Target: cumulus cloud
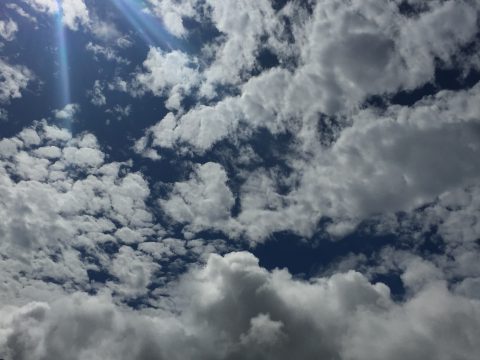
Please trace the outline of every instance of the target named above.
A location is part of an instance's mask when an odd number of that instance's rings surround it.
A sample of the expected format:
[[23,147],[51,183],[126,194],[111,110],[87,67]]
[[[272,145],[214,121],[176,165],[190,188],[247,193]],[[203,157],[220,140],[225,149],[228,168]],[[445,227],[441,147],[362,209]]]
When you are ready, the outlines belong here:
[[296,357],[315,359],[322,357],[341,359],[402,359],[406,356],[413,359],[450,359],[454,358],[475,359],[479,349],[475,339],[479,335],[480,305],[479,301],[448,290],[443,282],[434,281],[401,303],[392,302],[387,286],[380,283],[372,284],[362,275],[352,271],[327,277],[314,278],[307,282],[295,279],[285,270],[268,271],[258,265],[258,260],[252,254],[239,252],[221,256],[211,255],[205,267],[191,270],[171,290],[176,309],[164,305],[162,310],[131,310],[115,305],[108,293],[92,296],[78,293],[61,297],[49,303],[32,302],[22,306],[3,307],[0,323],[2,356],[18,359],[60,359],[67,351],[72,358],[161,359],[290,359]]
[[[439,63],[448,68],[461,49],[475,37],[478,10],[473,3],[444,1],[428,7],[413,17],[402,14],[397,4],[382,5],[374,0],[367,2],[352,2],[351,6],[317,3],[309,17],[292,18],[299,62],[295,69],[278,67],[265,71],[241,85],[239,96],[227,96],[212,105],[197,105],[185,113],[170,112],[157,124],[147,129],[145,136],[138,140],[135,149],[146,156],[161,152],[161,148],[175,149],[180,155],[192,152],[203,155],[222,140],[244,145],[255,131],[266,129],[274,136],[288,134],[293,137],[292,153],[285,155],[286,165],[293,170],[293,175],[283,176],[275,172],[268,175],[260,168],[249,175],[239,197],[242,210],[234,222],[228,221],[233,236],[240,226],[250,238],[261,239],[276,231],[293,230],[304,236],[311,236],[322,217],[334,220],[327,229],[330,234],[341,237],[353,231],[359,222],[376,215],[412,210],[429,203],[456,187],[462,188],[478,179],[477,148],[477,126],[479,109],[474,105],[478,92],[478,85],[468,91],[443,92],[412,107],[388,106],[384,111],[368,108],[362,111],[361,104],[370,96],[381,96],[388,103],[388,94],[411,90],[432,81]],[[282,14],[295,14],[294,4],[288,4]],[[290,187],[289,193],[279,193],[277,187]],[[268,184],[267,199],[264,192],[255,190]],[[455,25],[458,18],[464,19],[459,30]],[[459,136],[466,139],[460,145],[456,140]],[[323,125],[329,133],[319,129]]]
[[190,92],[194,87],[198,86],[200,79],[200,75],[197,69],[198,65],[195,59],[180,51],[175,50],[170,52],[164,52],[157,48],[150,48],[149,52],[146,59],[143,64],[145,72],[137,73],[133,82],[133,93],[139,95],[147,91],[149,91],[158,96],[163,95],[168,97],[166,104],[167,108],[178,109],[181,107],[181,99]]
[[185,36],[187,33],[183,21],[184,16],[192,18],[196,17],[197,11],[196,12],[197,0],[172,1],[172,0],[163,1],[155,0],[149,0],[149,2],[152,6],[155,14],[161,18],[165,26],[169,32],[178,37]]
[[18,26],[16,22],[11,19],[6,20],[8,21],[0,20],[0,35],[4,40],[8,41],[12,41],[15,37],[15,35],[18,30]]
[[24,0],[27,4],[31,6],[34,10],[41,12],[46,12],[52,14],[58,11],[58,2],[55,0]]
[[178,222],[187,224],[186,231],[197,231],[220,224],[228,220],[230,216],[230,210],[234,204],[234,197],[227,184],[228,178],[224,169],[218,164],[212,162],[197,166],[192,174],[191,178],[184,182],[177,182],[174,186],[169,198],[160,201],[162,207],[166,214]]
[[[240,96],[229,97],[211,106],[198,106],[185,114],[178,115],[175,124],[166,129],[155,127],[154,137],[163,138],[163,131],[173,132],[172,142],[160,146],[174,147],[176,143],[186,143],[196,152],[204,152],[222,139],[237,136],[239,128],[244,125],[254,128],[265,127],[274,133],[285,132],[293,126],[299,127],[298,134],[311,133],[312,121],[320,114],[349,114],[354,111],[371,95],[383,96],[403,90],[412,90],[433,80],[438,60],[448,66],[462,46],[473,40],[475,34],[478,9],[470,2],[445,1],[413,18],[400,15],[397,5],[372,0],[367,2],[355,1],[350,5],[318,2],[311,17],[292,17],[295,37],[296,55],[299,66],[292,70],[285,67],[279,67],[249,79],[243,83]],[[231,12],[222,12],[226,4],[218,6],[219,21],[235,31],[239,31],[223,18]],[[247,18],[268,14],[268,10],[252,5]],[[208,79],[220,71],[215,62],[201,74]],[[202,139],[203,131],[190,132],[193,126],[208,127],[207,133],[213,132],[208,139]],[[249,47],[244,45],[245,35],[239,36],[243,50]],[[251,69],[256,56],[250,55],[251,59],[247,68]],[[232,61],[238,61],[237,51],[232,51]],[[234,65],[225,66],[226,72],[235,69]],[[228,73],[224,78],[231,79],[233,75]],[[282,50],[278,49],[278,56],[282,57]],[[218,120],[210,120],[214,115]],[[206,81],[201,86],[208,86]],[[298,119],[295,123],[292,118]]]
[[[206,0],[148,0],[143,10],[160,18],[162,28],[179,38],[174,50],[147,43],[144,55],[123,58],[136,35],[123,36],[115,16],[99,19],[93,2],[78,1],[24,0],[33,10],[53,15],[62,10],[65,27],[89,32],[93,36],[82,43],[100,65],[109,60],[132,67],[117,66],[82,90],[94,107],[75,102],[53,111],[51,118],[35,122],[0,141],[0,358],[13,359],[106,359],[336,359],[340,360],[405,359],[477,359],[480,322],[480,192],[478,184],[480,173],[480,84],[472,85],[470,71],[477,66],[479,4],[471,0],[399,1],[364,0],[330,1],[249,2]],[[102,144],[108,140],[87,131],[75,133],[48,123],[75,119],[84,130],[79,106],[115,119],[157,116],[156,107],[169,110],[157,124],[147,119],[125,137],[146,160],[122,148],[120,153]],[[299,275],[274,267],[276,256],[285,256],[287,263],[309,261],[265,243],[281,233],[286,242],[302,237],[303,246],[325,246],[328,252],[318,257],[308,273]],[[0,104],[19,98],[34,76],[29,69],[0,58]],[[437,74],[453,68],[467,80],[464,89],[443,90]],[[0,22],[0,35],[12,40],[16,29],[8,22]],[[190,48],[190,41],[202,38],[201,48]],[[112,96],[107,107],[106,90],[123,92]],[[408,105],[398,105],[397,94],[404,96]],[[251,254],[268,250],[266,259]],[[327,240],[358,242],[325,244]],[[334,259],[325,264],[322,256]]]
[[[0,265],[5,271],[5,276],[20,271],[30,274],[26,281],[36,280],[30,285],[33,298],[44,296],[39,289],[37,294],[34,289],[48,286],[48,282],[43,283],[42,278],[56,279],[60,283],[65,283],[65,289],[73,286],[88,287],[87,270],[103,268],[102,263],[110,258],[99,247],[106,242],[124,241],[125,236],[115,236],[116,229],[127,228],[139,239],[155,237],[162,229],[152,223],[152,216],[145,203],[149,190],[146,180],[138,173],[125,172],[127,164],[105,162],[105,155],[100,149],[96,138],[90,134],[84,134],[73,138],[68,131],[40,122],[36,127],[26,128],[15,137],[1,140],[1,171],[0,191],[2,195],[2,220],[0,226],[3,241],[0,251],[4,257]],[[14,284],[24,281],[16,277],[6,281],[7,286],[1,299],[11,299]],[[80,258],[90,252],[96,261],[83,263]]]
[[68,27],[73,31],[78,30],[79,24],[84,26],[88,25],[90,21],[89,12],[85,4],[84,0],[63,0],[62,3],[63,20],[64,24]]
[[91,97],[90,102],[96,106],[101,106],[106,105],[106,98],[103,92],[104,87],[101,82],[102,81],[96,80],[95,81],[93,87],[94,88],[86,93]]
[[[392,106],[380,114],[375,110],[365,109],[352,116],[351,125],[340,131],[330,146],[322,146],[314,127],[301,147],[312,154],[298,159],[295,152],[285,156],[290,167],[294,170],[293,175],[286,176],[276,172],[252,171],[240,191],[241,213],[234,219],[227,219],[222,222],[210,221],[211,227],[224,230],[230,227],[231,235],[236,234],[240,226],[252,239],[263,239],[274,231],[292,230],[308,237],[316,230],[318,222],[324,217],[334,220],[327,229],[333,236],[342,236],[354,230],[358,223],[370,217],[403,211],[410,211],[436,200],[454,189],[462,189],[478,180],[480,168],[478,161],[478,124],[480,111],[476,101],[480,87],[478,85],[470,90],[457,92],[445,91],[418,103],[413,107]],[[153,136],[152,145],[169,146],[175,136],[175,120],[173,116],[168,116],[152,130],[162,137]],[[217,113],[205,107],[205,122],[200,129],[194,127],[201,118],[191,117],[191,135],[200,140],[203,134],[209,139],[216,134],[202,128],[211,121],[215,122]],[[183,204],[188,195],[175,189],[169,201],[173,204],[177,202]],[[290,187],[289,193],[280,193],[278,188],[281,184]],[[186,217],[178,215],[179,222],[186,222]],[[221,129],[218,122],[215,129]]]
[[72,104],[68,104],[62,109],[55,110],[54,113],[55,118],[62,120],[74,119],[75,115],[80,111],[80,108],[78,104],[70,103]]
[[4,103],[8,103],[12,99],[23,97],[21,93],[28,85],[34,78],[33,72],[26,67],[21,65],[12,65],[0,58],[0,102]]
[[73,31],[77,31],[81,25],[82,26],[89,27],[91,23],[90,14],[84,0],[64,0],[60,1],[54,0],[23,0],[36,11],[46,13],[51,15],[55,14],[61,10],[63,24]]

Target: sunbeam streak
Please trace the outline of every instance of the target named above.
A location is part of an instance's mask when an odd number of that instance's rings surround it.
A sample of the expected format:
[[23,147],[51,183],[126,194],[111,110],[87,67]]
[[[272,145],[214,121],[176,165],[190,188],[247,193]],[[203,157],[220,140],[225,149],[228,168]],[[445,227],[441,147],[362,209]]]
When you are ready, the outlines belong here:
[[60,106],[63,107],[71,102],[71,94],[70,79],[68,57],[68,49],[66,37],[66,31],[65,27],[63,23],[63,13],[61,1],[59,0],[56,1],[58,8],[55,17],[56,40],[57,44],[57,51],[59,71],[59,79],[60,87],[59,85],[60,99]]
[[135,0],[111,0],[116,7],[126,19],[136,32],[148,46],[158,46],[170,49],[179,48],[179,42],[164,29],[161,23],[161,21],[145,11],[146,7],[144,5],[143,1]]

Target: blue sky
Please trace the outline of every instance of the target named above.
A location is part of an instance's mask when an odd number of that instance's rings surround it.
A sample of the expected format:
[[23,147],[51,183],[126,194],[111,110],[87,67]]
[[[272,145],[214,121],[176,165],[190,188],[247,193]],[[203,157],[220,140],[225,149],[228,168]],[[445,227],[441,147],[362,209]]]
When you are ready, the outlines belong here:
[[480,327],[480,111],[479,2],[474,0],[260,1],[210,0],[12,0],[0,5],[0,359],[474,359],[478,358]]

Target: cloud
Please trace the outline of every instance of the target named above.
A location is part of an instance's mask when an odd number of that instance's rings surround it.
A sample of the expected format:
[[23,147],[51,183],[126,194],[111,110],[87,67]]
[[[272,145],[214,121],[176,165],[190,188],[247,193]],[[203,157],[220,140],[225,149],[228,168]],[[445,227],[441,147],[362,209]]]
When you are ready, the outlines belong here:
[[[473,100],[478,94],[478,85],[468,91],[440,92],[434,97],[418,103],[412,108],[388,105],[389,94],[410,90],[432,81],[439,62],[445,67],[450,66],[461,50],[475,35],[478,10],[472,3],[445,1],[426,8],[414,18],[401,13],[397,5],[380,6],[373,0],[367,3],[354,1],[351,6],[320,4],[314,7],[311,16],[301,17],[290,3],[282,12],[292,16],[296,46],[298,46],[298,65],[294,70],[278,66],[249,79],[240,88],[240,96],[226,96],[221,100],[208,105],[198,104],[187,112],[169,113],[157,124],[149,128],[135,146],[136,151],[150,157],[165,148],[174,149],[179,156],[192,153],[206,155],[220,140],[246,147],[255,131],[268,130],[273,136],[292,135],[291,152],[279,157],[292,172],[284,176],[273,170],[269,175],[261,168],[241,177],[247,180],[239,195],[241,211],[238,217],[227,221],[231,229],[230,235],[238,234],[239,227],[252,239],[262,239],[276,231],[292,230],[304,236],[312,235],[321,219],[332,219],[326,230],[332,235],[341,237],[353,231],[361,221],[380,215],[412,210],[436,200],[440,196],[456,187],[463,188],[478,178],[477,149],[477,110]],[[387,110],[362,108],[361,104],[371,96],[379,96],[385,99]],[[269,184],[269,189],[259,194],[251,184],[261,188]],[[460,29],[456,29],[456,18],[464,18]],[[211,228],[226,230],[225,224],[217,224]],[[212,17],[221,9],[211,5]],[[278,191],[278,187],[291,189],[285,194]],[[455,141],[460,136],[466,140],[460,145]],[[432,114],[436,114],[438,120],[430,121]]]
[[93,89],[88,91],[87,94],[91,97],[90,102],[96,106],[101,106],[106,105],[106,98],[103,92],[103,87],[104,87],[100,81],[99,80],[95,80],[94,84]]
[[61,359],[67,350],[71,358],[162,359],[290,359],[298,356],[305,360],[323,357],[342,359],[402,359],[406,356],[412,359],[446,359],[457,358],[474,359],[479,350],[475,338],[479,335],[480,303],[476,300],[452,292],[441,282],[433,281],[400,304],[391,300],[388,288],[381,283],[373,284],[360,274],[352,271],[307,281],[296,280],[285,270],[268,271],[258,265],[258,259],[249,253],[241,252],[223,256],[211,255],[205,267],[193,269],[182,278],[171,291],[176,309],[167,306],[162,310],[131,310],[115,305],[108,293],[91,296],[78,293],[58,298],[49,303],[32,302],[21,306],[4,307],[0,322],[3,356],[19,359]]
[[74,119],[75,115],[80,111],[80,106],[77,104],[70,103],[72,104],[67,104],[63,109],[55,110],[54,113],[55,118],[62,120]]
[[22,0],[29,5],[36,11],[46,13],[50,15],[53,15],[57,13],[61,6],[62,16],[62,20],[65,26],[66,26],[73,31],[77,31],[80,25],[85,27],[89,27],[91,23],[90,14],[84,0],[63,0],[59,1],[55,0]]
[[175,1],[169,0],[163,1],[153,0],[149,0],[155,14],[162,19],[163,23],[169,32],[178,37],[181,37],[187,35],[187,31],[184,26],[183,19],[184,17],[188,17],[192,18],[196,17],[196,12],[197,0],[191,0]]
[[[293,9],[290,14],[294,29],[295,41],[291,46],[299,65],[293,70],[285,66],[279,66],[242,82],[241,95],[236,97],[226,96],[222,101],[206,106],[200,104],[186,113],[177,115],[175,123],[167,128],[160,126],[149,129],[157,139],[165,136],[161,132],[173,133],[170,142],[160,146],[173,148],[178,142],[196,152],[203,153],[222,139],[238,137],[240,127],[247,126],[254,129],[266,127],[272,133],[286,132],[294,126],[298,127],[298,135],[311,133],[312,120],[320,114],[333,115],[348,115],[356,111],[365,100],[374,95],[383,96],[403,90],[412,90],[433,80],[438,60],[448,67],[460,49],[475,37],[478,10],[469,2],[446,1],[412,18],[401,15],[396,5],[381,6],[377,0],[366,3],[356,0],[350,6],[318,3],[310,17],[298,17]],[[207,86],[217,74],[239,68],[236,64],[219,65],[229,61],[240,61],[241,57],[233,44],[233,49],[223,56],[223,51],[217,51],[218,59],[201,73],[205,79],[200,88]],[[242,24],[227,26],[226,5],[212,5],[213,16],[218,16],[217,22],[232,32],[243,30]],[[248,44],[249,33],[236,36],[236,44],[249,53],[248,58],[240,67],[252,69],[255,59]],[[247,12],[249,18],[255,18],[272,11],[255,4],[234,13]],[[265,28],[270,26],[257,21],[259,29],[252,30],[252,39],[257,39]],[[218,78],[235,79],[234,74],[226,73]],[[273,49],[281,59],[284,49]],[[256,42],[252,40],[252,47],[257,48]],[[206,129],[192,132],[192,128]],[[231,49],[227,42],[224,49]],[[460,22],[454,20],[460,18],[465,20]]]
[[58,2],[55,0],[22,0],[25,2],[29,5],[35,10],[41,12],[46,12],[50,14],[52,14],[58,11]]
[[[235,236],[240,228],[251,239],[262,240],[274,231],[290,230],[309,237],[316,229],[322,217],[333,219],[327,229],[332,235],[341,237],[355,229],[358,223],[371,217],[404,211],[408,212],[433,201],[456,188],[462,189],[478,179],[480,168],[478,161],[478,107],[475,102],[480,88],[478,85],[470,90],[456,92],[444,91],[411,107],[391,106],[382,113],[375,110],[365,109],[352,116],[351,126],[344,127],[326,148],[315,136],[319,133],[313,128],[305,142],[298,145],[311,156],[297,158],[295,151],[283,156],[294,172],[286,176],[277,172],[251,171],[239,194],[241,210],[236,219],[227,218],[221,222],[210,220],[211,228],[224,230],[231,236]],[[217,113],[208,108],[204,108],[205,115],[190,118],[190,134],[200,140],[202,135],[213,137],[215,133],[202,128],[211,122],[215,122]],[[167,116],[153,131],[163,137],[153,136],[153,145],[169,146],[175,135],[175,118]],[[190,196],[176,188],[168,201],[172,204],[184,204]],[[180,222],[201,221],[195,216],[189,218],[174,211]],[[280,194],[278,190],[279,185],[290,187],[289,192]],[[205,119],[205,123],[198,124],[201,119]],[[221,129],[218,123],[214,129]],[[202,193],[198,190],[191,192]]]
[[[145,202],[150,192],[147,182],[141,174],[127,171],[129,165],[115,162],[107,163],[95,137],[88,133],[73,137],[68,131],[39,122],[36,126],[24,129],[18,136],[0,140],[0,191],[2,199],[0,230],[2,237],[0,269],[5,270],[7,287],[0,298],[6,301],[14,296],[12,292],[24,281],[25,291],[24,296],[39,300],[44,297],[42,288],[56,286],[62,292],[70,287],[90,288],[86,270],[108,271],[110,259],[101,245],[107,242],[131,243],[124,235],[116,234],[117,230],[129,228],[131,237],[154,240],[161,234],[161,227],[152,223],[153,218]],[[10,275],[20,270],[29,275],[24,279],[7,279]],[[42,279],[55,279],[59,286]],[[111,285],[120,286],[117,280]]]
[[130,116],[132,111],[132,107],[130,104],[123,107],[121,105],[117,104],[112,108],[106,110],[106,113],[114,115],[117,120],[121,120],[122,119]]
[[[176,51],[150,46],[139,64],[102,72],[111,79],[96,80],[86,95],[94,106],[106,106],[105,89],[121,91],[108,108],[87,107],[114,119],[151,115],[159,108],[170,110],[158,123],[143,123],[133,149],[149,161],[124,151],[121,162],[92,132],[72,132],[48,122],[80,118],[80,104],[73,103],[53,111],[51,119],[34,122],[0,142],[0,358],[15,359],[107,359],[336,359],[340,360],[411,359],[478,359],[480,329],[480,188],[478,184],[480,173],[480,84],[447,91],[434,81],[440,69],[466,75],[479,64],[476,54],[479,6],[471,0],[399,1],[364,0],[338,1],[242,2],[226,0],[148,0],[143,11],[155,13],[178,40]],[[91,1],[24,0],[32,9],[52,15],[62,11],[66,27],[87,32],[93,37],[83,43],[92,56],[125,64],[138,57],[123,58],[118,54],[133,43],[110,20],[98,20]],[[288,263],[305,261],[271,243],[273,252],[259,258],[246,250],[263,252],[255,247],[279,234],[304,241],[303,246],[327,245],[331,264],[319,258],[307,274],[298,275],[271,265],[279,255]],[[0,104],[20,97],[34,76],[29,69],[0,58]],[[417,100],[411,93],[427,84],[430,95]],[[184,46],[205,35],[207,39],[198,50]],[[13,27],[4,21],[2,34],[14,38]],[[412,102],[408,106],[395,104],[399,92]],[[141,101],[145,93],[157,97],[150,105]],[[358,243],[318,243],[332,240]]]
[[18,5],[14,3],[9,3],[5,6],[9,9],[10,9],[14,10],[17,14],[35,24],[37,24],[37,19],[33,16],[27,12],[21,7]]
[[0,36],[4,38],[4,40],[8,41],[12,41],[15,37],[15,34],[18,30],[18,26],[16,22],[10,19],[7,20],[9,21],[0,20]]
[[0,59],[0,103],[8,103],[11,99],[20,98],[22,97],[21,91],[25,89],[29,83],[35,78],[31,70],[24,66],[20,65],[12,65],[8,63],[2,59]]
[[89,12],[83,0],[63,0],[62,3],[63,21],[65,25],[74,31],[78,30],[79,25],[87,26],[90,22]]
[[146,72],[140,72],[136,74],[132,85],[134,95],[140,95],[147,91],[149,91],[158,96],[166,95],[168,98],[166,104],[167,108],[178,109],[181,107],[181,99],[199,84],[200,76],[197,69],[198,65],[196,59],[180,51],[175,50],[170,52],[164,52],[157,48],[150,48],[149,52],[146,59],[143,64]]
[[234,204],[234,197],[227,184],[228,178],[225,171],[219,164],[211,162],[196,166],[191,176],[186,182],[176,182],[168,198],[160,201],[161,206],[168,216],[178,222],[187,224],[186,231],[192,231],[196,232],[213,227],[217,224],[219,225],[228,220],[230,216],[230,210]]
[[114,61],[120,64],[124,64],[128,65],[130,62],[126,59],[120,56],[115,49],[90,42],[88,42],[85,48],[89,52],[93,53],[95,59],[99,62],[100,56],[110,61]]

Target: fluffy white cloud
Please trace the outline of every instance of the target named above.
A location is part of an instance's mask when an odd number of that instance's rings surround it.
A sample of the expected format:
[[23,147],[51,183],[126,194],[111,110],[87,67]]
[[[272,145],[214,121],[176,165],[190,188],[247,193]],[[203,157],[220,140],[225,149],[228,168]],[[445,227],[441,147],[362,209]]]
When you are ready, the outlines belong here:
[[91,99],[91,103],[95,105],[96,106],[101,106],[106,105],[106,98],[103,92],[104,87],[100,81],[99,80],[95,80],[94,84],[93,89],[88,91],[87,93],[90,97]]
[[18,65],[12,65],[8,63],[2,59],[0,59],[0,102],[5,103],[9,102],[12,99],[19,98],[22,96],[21,91],[26,88],[29,82],[33,80],[34,76],[31,70],[24,66]]
[[165,359],[290,359],[298,357],[305,359],[329,358],[344,359],[416,359],[475,359],[479,349],[475,340],[480,334],[480,301],[449,291],[443,282],[433,281],[401,303],[391,301],[388,288],[381,283],[373,284],[360,274],[353,271],[307,281],[296,280],[285,270],[267,271],[259,266],[256,258],[248,253],[231,253],[224,257],[212,255],[203,269],[191,269],[170,291],[173,307],[165,303],[162,310],[131,310],[115,305],[108,293],[91,297],[80,293],[61,297],[49,303],[32,302],[23,306],[7,306],[0,310],[1,355],[7,358],[24,359],[61,359],[67,351],[73,359]]
[[[327,148],[318,147],[309,160],[301,161],[291,158],[290,164],[294,167],[298,186],[286,196],[276,195],[284,201],[262,204],[258,200],[245,204],[240,219],[244,218],[258,230],[264,222],[266,234],[272,226],[272,222],[285,225],[284,230],[294,228],[306,235],[315,228],[322,216],[333,218],[334,222],[329,230],[334,234],[342,235],[353,230],[357,221],[374,215],[400,211],[408,211],[433,201],[439,196],[456,188],[461,189],[478,180],[480,165],[477,160],[479,148],[478,143],[479,110],[476,99],[480,89],[478,85],[471,90],[456,93],[442,92],[435,97],[425,100],[412,108],[393,106],[380,116],[375,111],[365,110],[353,117],[353,124],[341,132],[331,147]],[[278,193],[275,189],[277,182],[273,182],[272,193]],[[251,190],[247,189],[243,197],[248,197]],[[291,206],[283,207],[291,201]],[[282,208],[287,211],[274,211]]]
[[15,35],[18,30],[18,26],[16,22],[11,19],[8,19],[8,21],[0,20],[0,36],[4,38],[7,41],[11,41],[14,39]]
[[[341,236],[354,230],[358,222],[373,216],[411,210],[434,201],[437,197],[456,189],[462,189],[478,180],[480,169],[478,161],[478,131],[480,110],[476,100],[480,90],[478,85],[470,90],[456,92],[444,91],[411,107],[392,106],[381,113],[375,110],[365,109],[352,116],[351,125],[342,129],[328,146],[324,146],[318,136],[318,131],[313,127],[304,142],[299,142],[302,151],[306,151],[307,156],[298,159],[295,152],[284,156],[294,173],[287,176],[274,172],[252,171],[240,192],[241,211],[237,218],[221,221],[210,221],[210,227],[225,230],[230,228],[230,235],[236,235],[240,227],[252,239],[262,239],[275,231],[292,230],[306,236],[312,235],[323,216],[334,220],[327,229],[332,235]],[[167,116],[156,128],[162,136],[153,138],[153,145],[169,146],[175,136],[175,118]],[[174,189],[169,200],[171,204],[184,204],[188,196]],[[193,127],[201,118],[191,116],[190,133],[200,140],[204,130]],[[194,221],[199,218],[192,215],[190,219],[178,212],[173,212],[180,222]],[[205,107],[205,121],[215,121],[215,112]],[[290,187],[289,193],[281,193],[277,189],[281,184]],[[210,138],[216,134],[205,129],[204,134]]]
[[[113,162],[96,137],[88,132],[76,134],[41,121],[0,142],[0,358],[11,359],[100,359],[336,359],[340,360],[403,359],[478,359],[480,329],[480,192],[478,184],[480,172],[480,84],[464,90],[440,91],[409,106],[391,105],[391,96],[433,82],[437,68],[458,65],[465,74],[479,63],[476,55],[461,50],[478,34],[478,3],[468,0],[403,1],[355,0],[290,1],[278,11],[278,3],[205,0],[148,0],[145,11],[153,10],[182,45],[189,42],[186,17],[220,33],[198,52],[150,48],[144,62],[132,70],[130,80],[122,80],[123,68],[114,69],[113,80],[96,81],[87,95],[95,106],[106,105],[105,89],[123,91],[137,97],[134,104],[120,102],[100,111],[118,119],[130,116],[146,92],[165,99],[169,113],[134,144],[135,151],[154,160],[160,159],[159,168],[141,172],[151,161]],[[333,237],[343,237],[365,220],[371,232],[402,232],[402,236],[372,254],[353,253],[334,259],[333,264],[317,264],[326,270],[301,280],[284,269],[267,270],[251,252],[229,252],[259,244],[280,230],[307,238],[323,229]],[[131,44],[112,23],[99,20],[89,1],[23,0],[35,10],[51,14],[62,10],[66,27],[90,31],[94,37],[86,48],[95,55],[122,63],[119,52]],[[33,75],[28,69],[0,60],[0,103],[19,97]],[[79,104],[69,104],[53,113],[54,120],[79,120]],[[168,173],[169,184],[157,180],[155,173],[177,165],[192,172],[179,179]],[[261,70],[259,56],[267,49],[280,65]],[[405,292],[376,281],[381,275],[400,281]],[[197,104],[187,110],[185,98],[197,98]],[[212,233],[221,233],[228,239],[211,239]],[[380,106],[369,106],[372,95]],[[12,37],[6,24],[0,31]],[[313,239],[326,242],[327,233]],[[430,242],[440,243],[430,252]],[[196,238],[203,232],[209,240]]]
[[192,89],[197,86],[200,80],[200,76],[197,69],[198,65],[195,59],[182,52],[176,50],[169,52],[164,52],[157,48],[150,48],[149,52],[146,59],[143,64],[145,71],[136,74],[133,84],[133,94],[141,94],[146,91],[150,91],[157,96],[164,95],[169,96],[165,106],[174,109],[179,109],[181,105],[180,103],[184,95],[188,94]]
[[[132,243],[131,238],[154,240],[162,234],[160,226],[153,224],[153,218],[145,202],[150,192],[146,180],[138,173],[128,172],[128,165],[120,163],[107,163],[95,137],[90,134],[83,134],[73,138],[66,130],[40,123],[33,127],[24,129],[18,136],[0,140],[0,191],[2,199],[0,230],[2,237],[0,266],[5,273],[6,287],[2,295],[3,301],[11,301],[20,283],[34,281],[30,288],[26,287],[24,297],[36,299],[43,298],[41,289],[50,284],[44,278],[52,279],[62,284],[65,291],[74,287],[89,288],[87,270],[109,271],[110,256],[101,247],[105,242]],[[24,279],[14,278],[7,280],[9,275],[20,271],[28,275]],[[81,262],[82,256],[90,257],[91,261]],[[117,281],[111,285],[121,287]]]
[[63,21],[65,25],[74,31],[78,30],[79,25],[87,26],[90,22],[89,12],[85,4],[84,0],[63,0],[62,3]]
[[183,17],[188,17],[192,18],[196,17],[197,13],[196,6],[197,8],[197,0],[184,0],[180,1],[164,0],[161,1],[157,0],[149,0],[149,2],[152,6],[155,14],[161,18],[165,26],[169,32],[178,37],[187,35],[187,32],[183,23]]
[[62,16],[62,20],[65,26],[66,26],[73,31],[77,31],[80,25],[87,27],[91,26],[91,21],[89,12],[84,0],[63,0],[59,1],[55,0],[23,0],[35,10],[39,12],[43,12],[52,15],[57,13],[61,7]]
[[52,14],[57,12],[58,10],[58,1],[54,0],[22,0],[25,2],[35,9],[37,11],[42,12],[46,12]]
[[197,231],[208,228],[219,226],[229,219],[230,215],[230,210],[234,204],[234,197],[227,184],[228,178],[225,171],[219,164],[210,162],[196,167],[190,179],[184,182],[176,182],[168,199],[159,201],[165,213],[176,221],[187,224],[186,231]]
[[[175,123],[167,127],[158,126],[148,130],[156,138],[164,138],[163,132],[172,133],[170,142],[159,145],[165,147],[174,147],[177,143],[189,145],[196,152],[203,152],[222,139],[239,136],[243,125],[256,129],[265,127],[274,133],[288,131],[295,127],[297,136],[309,135],[319,114],[352,114],[368,96],[393,94],[401,90],[412,90],[434,79],[435,68],[438,61],[448,66],[461,47],[473,39],[476,32],[478,7],[467,1],[444,1],[413,18],[400,15],[397,4],[374,0],[368,1],[354,1],[349,4],[342,2],[317,2],[311,17],[295,16],[295,10],[284,11],[292,23],[294,36],[293,48],[298,66],[293,69],[278,67],[248,80],[241,88],[241,96],[227,98],[211,106],[200,105],[186,113],[177,115]],[[232,36],[242,49],[248,49],[249,34],[243,34],[243,27],[250,28],[242,23],[242,19],[255,19],[269,14],[268,5],[256,4],[243,5],[220,2],[212,5],[212,13],[220,30],[239,32],[237,36]],[[225,51],[225,57],[220,50],[217,61],[201,73],[205,79],[202,88],[224,77],[228,83],[235,76],[229,73],[221,74],[243,66],[250,70],[255,60],[252,50],[247,50],[250,60],[241,60],[237,50]],[[267,28],[276,26],[251,21],[260,29],[252,31],[252,39],[256,39]],[[238,16],[232,26],[228,19],[228,14],[244,13],[249,14],[242,17]],[[235,12],[224,10],[235,6],[243,8]],[[278,49],[277,54],[281,57],[284,50]],[[229,40],[224,45],[225,49],[230,48]],[[206,129],[192,132],[192,128]],[[291,3],[287,8],[296,9]],[[237,66],[230,61],[242,63]]]
[[77,104],[72,103],[65,105],[64,109],[59,109],[54,111],[54,115],[57,119],[64,120],[70,120],[74,118],[78,113],[80,110],[80,106]]

